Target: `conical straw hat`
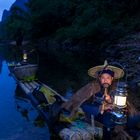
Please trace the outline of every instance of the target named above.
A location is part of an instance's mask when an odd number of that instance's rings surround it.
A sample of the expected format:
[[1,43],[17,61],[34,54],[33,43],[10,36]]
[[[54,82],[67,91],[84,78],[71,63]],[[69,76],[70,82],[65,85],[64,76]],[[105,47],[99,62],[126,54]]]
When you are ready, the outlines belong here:
[[98,76],[98,72],[99,72],[105,69],[108,69],[114,72],[114,79],[118,79],[123,77],[124,76],[124,72],[123,69],[119,68],[114,66],[108,65],[107,61],[105,59],[104,65],[101,65],[93,67],[88,70],[88,75],[95,78],[98,78],[99,74]]

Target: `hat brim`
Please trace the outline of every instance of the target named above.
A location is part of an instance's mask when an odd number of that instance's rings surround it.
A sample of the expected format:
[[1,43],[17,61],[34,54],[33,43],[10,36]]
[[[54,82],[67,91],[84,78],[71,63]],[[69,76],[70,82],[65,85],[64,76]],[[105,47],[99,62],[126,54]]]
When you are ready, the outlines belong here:
[[[109,65],[105,68],[108,69],[109,69],[114,72],[114,79],[118,79],[123,77],[124,76],[124,72],[123,69],[113,66]],[[103,65],[99,66],[97,66],[93,67],[88,70],[88,75],[95,78],[98,78],[99,74],[98,76],[98,72],[103,70],[105,66]]]

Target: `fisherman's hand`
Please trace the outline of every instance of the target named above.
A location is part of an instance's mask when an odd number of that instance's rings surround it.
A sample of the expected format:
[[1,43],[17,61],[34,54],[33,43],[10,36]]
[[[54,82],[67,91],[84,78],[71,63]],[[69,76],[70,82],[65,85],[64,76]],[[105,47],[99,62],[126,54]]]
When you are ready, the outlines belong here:
[[112,110],[113,106],[113,104],[105,104],[104,109],[105,110]]
[[111,103],[112,101],[111,97],[109,96],[111,95],[107,95],[105,96],[105,100],[107,103]]
[[100,113],[103,114],[105,110],[106,111],[109,111],[113,109],[113,104],[108,103],[104,102],[100,107]]

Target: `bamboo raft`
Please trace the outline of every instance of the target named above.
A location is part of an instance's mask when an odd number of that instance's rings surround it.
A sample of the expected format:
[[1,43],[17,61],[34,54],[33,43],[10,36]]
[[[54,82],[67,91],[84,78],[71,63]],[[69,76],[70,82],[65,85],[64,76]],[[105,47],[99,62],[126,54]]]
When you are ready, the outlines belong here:
[[[34,81],[30,82],[25,82],[19,81],[18,83],[21,88],[25,93],[33,105],[41,114],[47,123],[51,125],[50,122],[53,123],[55,123],[50,120],[50,111],[51,105],[55,104],[56,100],[57,99],[53,97],[56,95],[61,98],[62,101],[65,102],[67,101],[64,97],[59,94],[48,86],[42,83]],[[76,119],[72,121],[68,120],[67,116],[66,116],[63,114],[61,114],[59,119],[60,123],[59,123],[60,125],[62,121],[62,124],[68,123],[68,127],[63,127],[62,131],[61,129],[60,131],[58,135],[59,135],[61,139],[65,140],[69,140],[76,139],[81,140],[85,139],[89,140],[93,140],[96,138],[94,137],[102,138],[103,134],[102,128],[96,127],[95,128],[94,119],[92,119],[92,123],[91,125],[81,120],[76,120]],[[48,104],[40,103],[39,102],[34,96],[33,91],[34,93],[34,90],[42,86],[45,88],[48,94],[47,96],[45,92],[44,94],[48,102]],[[49,108],[48,110],[44,108]],[[69,139],[66,138],[70,137],[69,138]]]
[[[102,128],[98,127],[96,127],[94,123],[94,119],[92,119],[92,123],[90,124],[89,124],[83,120],[82,121],[79,117],[75,117],[75,119],[71,120],[67,115],[67,111],[66,113],[61,111],[61,114],[60,111],[61,107],[60,103],[65,102],[68,100],[62,96],[54,90],[45,84],[38,81],[33,81],[35,80],[29,81],[19,80],[13,72],[12,75],[16,81],[18,86],[19,86],[26,95],[26,96],[35,108],[37,109],[48,125],[50,129],[51,133],[52,132],[52,128],[56,136],[63,140],[74,140],[72,139],[81,140],[94,140],[95,138],[102,139],[103,135],[103,131]],[[59,128],[59,132],[54,130],[58,130]],[[42,99],[43,97],[43,101]]]

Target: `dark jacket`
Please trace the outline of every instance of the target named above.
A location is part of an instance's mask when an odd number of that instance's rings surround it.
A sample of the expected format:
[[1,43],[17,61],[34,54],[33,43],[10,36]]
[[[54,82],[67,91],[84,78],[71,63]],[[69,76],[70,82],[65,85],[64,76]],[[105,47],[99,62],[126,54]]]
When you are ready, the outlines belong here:
[[[70,111],[72,116],[74,115],[77,110],[81,105],[83,103],[89,99],[90,99],[91,96],[93,96],[101,90],[101,87],[99,82],[95,81],[94,81],[90,83],[89,83],[76,92],[69,101],[63,104],[62,103],[62,108],[66,108],[65,109]],[[114,82],[111,86],[111,90],[114,90],[116,86],[116,82]]]
[[[78,109],[85,101],[89,100],[91,96],[93,96],[101,90],[101,87],[99,82],[98,81],[94,81],[90,83],[89,83],[83,87],[74,94],[70,100],[62,104],[62,108],[63,108],[71,112],[71,114],[70,116],[76,115],[75,114]],[[130,114],[131,115],[137,114],[136,113],[136,111],[133,105],[128,102],[127,101],[128,110]],[[115,90],[117,83],[118,82],[113,82],[110,88],[110,92]]]

